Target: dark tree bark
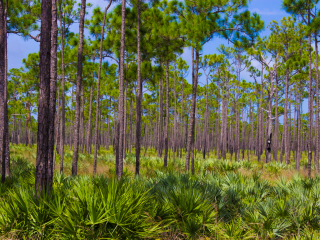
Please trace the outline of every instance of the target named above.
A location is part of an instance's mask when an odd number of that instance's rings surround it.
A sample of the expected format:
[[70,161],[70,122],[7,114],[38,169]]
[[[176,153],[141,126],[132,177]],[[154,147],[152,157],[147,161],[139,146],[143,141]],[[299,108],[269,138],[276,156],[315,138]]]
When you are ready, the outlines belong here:
[[51,69],[50,76],[50,99],[49,122],[49,144],[48,157],[49,181],[52,182],[53,180],[54,166],[53,157],[54,153],[55,133],[55,127],[56,105],[56,98],[57,84],[56,86],[57,80],[57,37],[58,33],[57,20],[57,4],[56,0],[52,0],[52,15],[51,50],[51,61],[50,65]]
[[42,195],[46,190],[51,188],[52,182],[48,179],[50,170],[48,169],[49,125],[49,120],[50,90],[50,71],[51,49],[51,37],[52,15],[52,0],[42,0],[41,7],[41,28],[40,51],[40,71],[39,94],[38,121],[37,151],[36,166],[35,189],[38,196]]
[[72,169],[72,175],[75,176],[77,175],[77,168],[79,149],[79,137],[80,115],[80,107],[81,93],[82,77],[82,73],[83,65],[82,67],[83,49],[83,39],[84,23],[86,4],[86,0],[81,0],[80,20],[79,29],[79,35],[78,56],[77,74],[76,89],[76,98],[75,117],[75,121],[74,142],[73,154]]
[[5,138],[6,140],[5,131],[5,93],[5,84],[6,86],[5,80],[6,82],[5,75],[5,41],[6,35],[4,23],[4,15],[3,0],[0,0],[0,153],[1,169],[1,173],[2,179],[1,177],[2,184],[5,180]]

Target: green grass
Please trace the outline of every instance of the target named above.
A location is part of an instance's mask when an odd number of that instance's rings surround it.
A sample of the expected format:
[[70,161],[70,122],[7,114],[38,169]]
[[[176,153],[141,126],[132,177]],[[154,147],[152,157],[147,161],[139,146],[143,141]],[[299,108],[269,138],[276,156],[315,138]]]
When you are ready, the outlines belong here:
[[[114,157],[112,151],[101,150],[98,159],[99,175],[93,179],[87,169],[92,166],[93,155],[83,153],[79,159],[80,176],[72,178],[68,173],[72,156],[68,149],[66,152],[65,161],[66,174],[55,173],[52,193],[40,199],[35,197],[34,182],[34,172],[35,148],[30,149],[23,146],[11,146],[12,175],[0,187],[0,239],[316,239],[320,238],[320,177],[310,179],[303,176],[303,166],[300,174],[294,171],[294,163],[287,165],[273,162],[268,164],[255,161],[226,161],[210,158],[206,160],[196,159],[195,164],[196,172],[194,176],[184,172],[184,159],[171,159],[167,168],[163,168],[163,160],[151,155],[141,156],[141,177],[134,177],[133,167],[135,162],[134,154],[128,155],[125,160],[124,178],[120,181],[114,179]],[[59,165],[58,158],[55,165]]]

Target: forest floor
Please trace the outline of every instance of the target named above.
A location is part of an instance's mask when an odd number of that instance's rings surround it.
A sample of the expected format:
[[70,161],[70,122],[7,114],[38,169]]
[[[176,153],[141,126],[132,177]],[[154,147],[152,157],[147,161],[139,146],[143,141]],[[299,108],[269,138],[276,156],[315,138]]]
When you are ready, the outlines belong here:
[[[233,155],[231,160],[231,155],[227,153],[227,161],[218,160],[214,153],[210,151],[209,156],[204,160],[201,153],[197,153],[195,160],[195,172],[199,174],[201,171],[214,172],[221,172],[235,171],[245,175],[249,175],[258,171],[263,179],[274,180],[281,177],[288,180],[297,175],[307,177],[308,172],[307,169],[308,163],[307,156],[304,152],[300,163],[300,171],[295,170],[295,160],[293,154],[291,154],[291,160],[289,165],[279,162],[280,156],[280,152],[276,163],[273,159],[271,163],[265,163],[265,155],[261,155],[261,161],[258,160],[256,155],[250,155],[248,160],[246,151],[244,160],[240,154],[240,160],[236,162]],[[182,158],[172,158],[172,151],[169,155],[168,168],[163,168],[163,158],[158,157],[154,149],[148,149],[146,153],[143,148],[140,163],[140,169],[141,175],[148,177],[154,177],[157,171],[169,171],[185,173],[185,153],[182,154]],[[98,160],[97,175],[104,175],[111,178],[115,177],[115,155],[110,146],[110,149],[101,148],[98,153],[97,162]],[[36,146],[29,147],[24,145],[10,145],[10,152],[12,157],[20,157],[35,165],[36,161]],[[94,157],[93,153],[79,153],[78,170],[78,175],[92,175],[93,171],[93,163]],[[135,155],[133,150],[131,154],[127,153],[124,162],[124,176],[134,176],[135,172]],[[64,160],[64,173],[67,177],[71,175],[72,161],[72,150],[66,145]],[[55,163],[55,170],[59,172],[60,166],[60,157],[57,153]],[[312,178],[316,174],[314,165],[312,165]]]
[[212,153],[204,160],[199,152],[195,160],[195,176],[185,172],[184,167],[185,158],[169,159],[167,168],[163,168],[163,158],[158,158],[152,149],[141,155],[141,171],[139,177],[134,177],[135,161],[135,154],[127,154],[124,163],[124,177],[119,181],[115,179],[115,157],[111,150],[101,149],[98,156],[97,176],[93,178],[93,154],[79,154],[78,177],[71,177],[72,152],[68,148],[65,153],[63,174],[59,174],[60,156],[56,156],[55,171],[51,193],[38,198],[34,189],[35,171],[36,147],[10,145],[11,157],[11,177],[7,178],[4,184],[0,184],[0,239],[145,239],[164,239],[168,240],[197,239],[230,239],[234,240],[251,239],[320,239],[320,177],[307,178],[306,174],[307,158],[303,155],[300,172],[296,172],[294,160],[288,165],[278,162],[264,163],[264,156],[259,163],[252,155],[249,160],[232,161],[216,159]]

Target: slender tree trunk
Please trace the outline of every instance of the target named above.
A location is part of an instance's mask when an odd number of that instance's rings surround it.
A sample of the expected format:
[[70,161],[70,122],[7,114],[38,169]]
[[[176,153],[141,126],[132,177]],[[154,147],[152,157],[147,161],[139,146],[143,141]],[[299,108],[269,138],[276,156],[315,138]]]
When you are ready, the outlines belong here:
[[[136,109],[136,167],[135,174],[139,176],[140,168],[140,162],[141,140],[141,126],[142,104],[142,89],[141,68],[141,45],[140,26],[140,0],[137,0],[137,63],[138,67],[137,72],[137,86]],[[131,123],[131,109],[130,111],[130,121]],[[130,147],[130,152],[131,150],[131,145]]]
[[9,140],[9,122],[8,115],[7,96],[7,74],[8,70],[7,47],[7,19],[8,5],[8,1],[6,1],[6,3],[4,11],[4,31],[5,35],[4,39],[5,45],[4,49],[5,53],[4,55],[5,61],[5,68],[4,77],[5,81],[4,96],[4,104],[5,110],[4,114],[5,122],[5,144],[4,148],[5,162],[5,174],[6,176],[10,176],[10,159]]
[[[196,101],[196,97],[198,80],[198,76],[199,56],[199,50],[195,50],[196,55],[195,57],[196,61],[195,66],[195,70],[193,75],[192,90],[192,101],[190,119],[189,130],[187,146],[186,166],[186,171],[188,171],[189,167],[190,156],[190,152],[194,149],[195,126],[195,121]],[[192,167],[191,165],[192,174],[194,174],[194,161],[192,161]],[[194,52],[194,48],[192,51]]]
[[[192,101],[190,117],[189,127],[187,139],[186,155],[185,170],[188,171],[189,171],[190,167],[190,152],[194,150],[193,149],[191,145],[192,139],[192,133],[194,117],[193,118],[193,113],[192,111],[194,110],[195,113],[195,109],[193,109],[194,105],[196,105],[192,103],[195,103],[195,99],[193,99],[194,95],[193,93],[192,97]],[[196,49],[192,48],[192,84],[194,87],[195,80],[194,60],[194,54],[195,50]]]
[[168,142],[169,124],[169,62],[167,59],[166,64],[166,112],[165,129],[165,146],[164,163],[164,167],[167,167],[167,163],[168,149]]
[[162,142],[163,118],[163,109],[162,92],[162,79],[160,76],[159,85],[159,111],[158,128],[158,157],[161,157],[162,155]]
[[65,134],[65,78],[64,59],[64,27],[63,18],[62,13],[63,15],[62,6],[62,0],[60,0],[60,20],[59,18],[60,23],[60,27],[61,45],[61,52],[60,50],[61,57],[61,89],[62,87],[61,94],[61,107],[60,134],[60,145],[59,149],[60,159],[60,165],[63,165],[64,154]]
[[[92,104],[93,98],[92,100],[93,96],[93,87],[91,84],[90,89],[89,112],[88,121],[87,138],[86,151],[87,153],[91,153],[90,147],[91,145],[91,137],[92,121]],[[98,98],[97,101],[98,103]]]
[[285,101],[284,112],[283,129],[284,144],[285,160],[286,164],[289,164],[290,162],[288,155],[288,131],[287,122],[288,122],[287,118],[288,112],[287,114],[288,100],[288,96],[289,78],[289,71],[290,70],[286,69],[286,76],[285,93]]
[[70,114],[71,121],[70,124],[70,141],[69,143],[70,147],[70,151],[72,148],[72,143],[73,127],[73,116],[72,111],[73,113],[72,109],[73,105],[73,86],[70,88],[72,89],[71,96],[71,102],[70,111],[71,109]]
[[[98,131],[97,127],[98,123],[99,101],[100,93],[100,82],[101,76],[102,56],[102,52],[103,40],[104,34],[105,22],[107,11],[108,10],[110,6],[112,1],[110,0],[109,4],[108,5],[105,9],[104,13],[104,17],[101,31],[100,42],[100,47],[99,66],[98,72],[97,89],[97,93],[96,100],[97,98],[96,113],[96,119],[95,123],[96,127],[95,130],[94,149],[94,162],[93,175],[94,177],[96,173],[97,163],[97,149],[98,135]],[[109,136],[109,115],[108,117],[108,138]],[[110,98],[110,110],[111,108],[111,96]]]
[[[52,0],[42,0],[41,7],[41,28],[40,51],[40,71],[39,94],[38,121],[37,151],[36,166],[35,189],[38,196],[42,195],[42,193],[48,189],[51,189],[52,182],[48,179],[50,170],[48,169],[49,131],[49,116],[50,94],[50,71],[51,49],[51,38],[52,16]],[[3,5],[1,0],[0,5]],[[1,145],[1,139],[0,142]]]
[[278,108],[278,80],[276,76],[275,83],[275,126],[274,133],[273,150],[273,157],[276,162],[278,160],[277,155],[278,157],[278,152],[279,148],[278,144],[279,140],[279,125]]
[[80,115],[80,105],[82,78],[82,73],[83,65],[82,67],[83,53],[83,39],[84,23],[86,4],[86,0],[81,0],[80,20],[79,29],[79,35],[78,56],[77,74],[76,89],[76,98],[75,117],[75,121],[74,142],[73,156],[72,167],[72,175],[75,176],[77,175],[77,168],[79,149],[79,137]]
[[316,121],[315,130],[316,134],[315,135],[316,139],[315,158],[315,166],[317,174],[319,173],[319,73],[318,68],[319,70],[319,65],[318,46],[317,35],[315,32],[315,43],[316,61],[316,67],[315,65],[316,73],[316,113],[315,111],[316,117]]
[[5,44],[6,32],[4,31],[5,27],[5,23],[4,19],[5,15],[3,5],[3,0],[0,0],[0,153],[1,169],[2,183],[6,182],[5,181],[5,138],[6,140],[5,131],[5,104],[6,106],[5,98],[6,100],[5,94],[6,96],[5,87],[6,83],[5,74]]
[[122,178],[123,170],[123,152],[124,126],[124,61],[125,55],[124,57],[125,51],[125,7],[126,3],[125,0],[122,0],[122,8],[121,25],[120,54],[120,62],[119,69],[120,67],[119,78],[119,94],[118,103],[117,124],[117,134],[118,138],[117,147],[117,157],[116,155],[117,161],[117,171],[116,171],[118,179]]
[[[311,34],[309,34],[308,39],[308,44],[309,64],[309,76],[308,86],[309,90],[308,95],[308,102],[309,118],[309,122],[308,127],[309,125],[308,142],[308,176],[311,177],[311,173],[312,153],[312,124],[313,108],[312,89],[312,57],[311,38]],[[310,25],[310,0],[308,0],[308,25]]]
[[54,153],[55,135],[55,126],[56,106],[56,102],[57,80],[57,37],[58,33],[57,20],[57,4],[56,0],[52,0],[52,15],[51,50],[51,58],[50,69],[51,67],[50,76],[50,96],[49,125],[49,137],[48,160],[48,164],[49,174],[48,172],[49,177],[48,178],[49,182],[53,182],[54,166],[53,157]]

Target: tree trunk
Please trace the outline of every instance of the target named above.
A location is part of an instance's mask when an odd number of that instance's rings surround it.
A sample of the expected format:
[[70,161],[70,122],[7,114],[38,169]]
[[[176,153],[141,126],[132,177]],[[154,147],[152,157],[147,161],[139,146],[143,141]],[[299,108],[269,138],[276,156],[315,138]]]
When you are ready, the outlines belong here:
[[319,73],[318,68],[319,70],[319,65],[318,46],[317,35],[315,32],[315,43],[316,61],[316,67],[315,65],[316,73],[316,114],[316,121],[315,130],[316,134],[315,135],[316,139],[315,158],[315,165],[317,175],[319,172]]
[[[308,106],[309,114],[308,125],[309,129],[308,138],[308,176],[311,177],[311,173],[312,153],[312,125],[313,107],[312,88],[312,57],[311,38],[311,32],[308,37],[308,44],[309,64],[309,72],[308,79],[309,77],[308,86],[309,90],[308,95]],[[310,25],[310,0],[308,0],[308,25]]]
[[278,80],[276,76],[275,83],[275,126],[274,133],[273,150],[273,157],[276,162],[278,160],[277,155],[278,157],[278,153],[279,145],[278,147],[279,137],[279,125],[278,108]]
[[[98,117],[99,107],[100,87],[101,70],[102,62],[102,52],[103,40],[104,34],[105,22],[107,11],[108,10],[110,6],[112,1],[110,0],[109,4],[108,5],[105,9],[104,13],[104,17],[102,25],[100,40],[100,47],[99,66],[98,72],[97,89],[97,93],[96,100],[97,98],[96,113],[96,119],[95,124],[97,127],[98,123]],[[96,126],[95,130],[94,149],[94,162],[93,175],[94,177],[96,173],[97,161],[97,150],[98,134],[98,130]],[[108,136],[109,134],[109,115],[108,117]],[[111,108],[111,96],[110,98],[110,110]]]
[[[36,168],[35,185],[36,194],[40,197],[47,189],[51,189],[52,182],[48,179],[50,170],[48,169],[49,131],[49,126],[50,84],[50,71],[51,49],[51,38],[52,16],[52,0],[42,0],[41,7],[41,28],[40,51],[40,65],[39,97],[38,118],[38,125],[37,148]],[[3,5],[1,0],[0,5]],[[1,139],[0,142],[1,145]]]
[[[195,67],[192,82],[192,101],[190,119],[188,139],[187,146],[186,166],[185,167],[187,172],[189,168],[190,154],[192,150],[193,152],[194,146],[195,125],[195,121],[196,101],[196,96],[197,90],[198,76],[199,56],[199,50],[195,49],[196,54],[195,59]],[[191,165],[192,174],[194,174],[194,161],[192,161],[192,167]],[[194,52],[193,48],[192,53]]]
[[[135,174],[139,176],[140,168],[140,162],[141,140],[141,127],[142,105],[142,89],[141,68],[141,45],[140,26],[140,0],[137,0],[137,63],[138,67],[137,72],[137,86],[136,109],[136,167]],[[130,111],[130,123],[132,121],[131,116],[131,108]],[[130,153],[131,151],[131,145],[130,147]]]
[[61,15],[63,14],[62,7],[62,0],[60,0],[60,20],[59,18],[60,23],[60,27],[61,45],[61,52],[60,50],[61,58],[61,89],[62,87],[61,94],[61,107],[60,134],[60,145],[59,149],[60,159],[60,165],[63,165],[64,154],[65,134],[65,78],[64,59],[64,25],[63,20],[62,20],[64,16]]
[[77,175],[77,168],[79,149],[79,138],[80,116],[80,108],[82,77],[82,73],[83,65],[82,67],[83,55],[83,39],[84,23],[86,4],[86,0],[81,0],[80,20],[79,29],[79,35],[78,56],[77,74],[76,89],[76,98],[75,117],[75,121],[74,142],[73,156],[72,167],[72,175],[75,176]]
[[56,106],[56,102],[57,80],[57,37],[58,33],[57,20],[57,4],[56,0],[52,0],[52,12],[51,47],[51,58],[50,69],[51,67],[50,76],[50,96],[49,125],[49,137],[48,160],[48,170],[49,168],[48,178],[49,182],[53,182],[54,166],[53,157],[54,153],[55,135],[55,126]]
[[166,112],[165,129],[165,146],[164,163],[164,167],[167,167],[167,163],[168,149],[168,141],[169,123],[169,62],[167,59],[166,64]]
[[124,61],[125,55],[124,57],[125,51],[125,4],[126,4],[125,0],[122,0],[122,6],[121,27],[120,51],[119,80],[119,96],[118,103],[117,124],[117,136],[118,140],[117,145],[117,155],[116,157],[117,171],[116,171],[118,179],[122,178],[123,170],[123,148],[124,142],[123,144],[124,134]]
[[5,104],[6,106],[5,98],[6,100],[5,94],[6,96],[5,87],[6,83],[5,74],[5,44],[6,32],[4,31],[5,27],[4,17],[5,17],[3,6],[3,0],[0,0],[0,153],[1,169],[2,183],[4,183],[5,179],[5,138],[6,140],[5,131]]

